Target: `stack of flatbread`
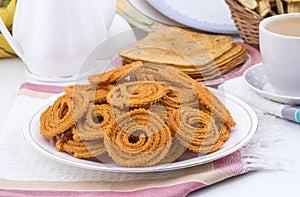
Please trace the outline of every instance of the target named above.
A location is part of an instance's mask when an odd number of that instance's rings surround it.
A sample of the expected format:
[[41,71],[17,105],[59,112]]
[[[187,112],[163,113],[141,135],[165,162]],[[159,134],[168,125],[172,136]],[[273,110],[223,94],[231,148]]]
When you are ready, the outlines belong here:
[[235,43],[231,37],[226,35],[213,35],[202,33],[189,31],[174,27],[162,27],[152,31],[144,38],[140,40],[131,46],[118,52],[123,59],[124,63],[130,63],[137,60],[145,62],[149,62],[163,64],[174,67],[187,74],[198,81],[202,81],[214,79],[220,77],[227,72],[246,61],[247,57],[247,48],[241,44]]

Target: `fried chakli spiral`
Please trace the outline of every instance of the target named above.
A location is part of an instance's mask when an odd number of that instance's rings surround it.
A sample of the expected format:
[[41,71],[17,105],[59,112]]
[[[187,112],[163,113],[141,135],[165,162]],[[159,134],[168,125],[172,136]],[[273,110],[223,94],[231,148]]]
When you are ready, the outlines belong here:
[[65,92],[68,94],[79,94],[81,93],[86,95],[90,102],[101,104],[106,102],[106,96],[109,91],[113,88],[113,85],[107,85],[101,84],[103,85],[96,85],[88,84],[86,85],[70,85],[65,87]]
[[160,103],[161,103],[165,106],[166,106],[177,109],[180,107],[180,103],[178,98],[176,94],[173,94],[175,93],[171,90],[168,90],[165,95],[161,98]]
[[192,86],[198,98],[201,105],[204,105],[218,121],[223,123],[228,127],[232,127],[236,125],[236,124],[227,108],[223,105],[221,101],[210,91],[205,87],[201,85],[196,81],[192,81]]
[[164,164],[171,163],[175,161],[185,152],[187,148],[183,145],[180,142],[177,138],[173,138],[172,141],[172,143],[168,153],[167,154],[159,163],[160,164]]
[[98,105],[96,104],[90,103],[88,107],[87,112],[77,124],[75,129],[73,129],[74,139],[79,140],[98,140],[103,139],[104,135],[107,130],[111,130],[113,126],[113,118],[112,111],[110,105],[106,104],[102,104]]
[[153,81],[160,82],[167,86],[176,87],[189,87],[190,85],[189,81],[181,76],[178,70],[169,67],[165,65],[159,64],[147,63],[143,63],[142,65],[133,68],[120,79],[126,80],[124,79],[128,76],[130,76],[130,81]]
[[190,150],[197,153],[208,153],[215,145],[220,135],[220,131],[215,123],[214,119],[208,114],[204,112],[197,109],[187,108],[182,108],[184,109],[174,111],[170,117],[168,122],[170,126],[176,133],[175,137],[186,147]]
[[40,120],[41,134],[46,137],[56,140],[56,147],[58,151],[64,151],[71,154],[75,157],[87,159],[100,156],[105,153],[115,162],[123,166],[134,167],[151,166],[159,164],[164,164],[176,161],[184,152],[196,154],[206,154],[219,150],[230,135],[231,127],[236,125],[230,113],[219,99],[205,87],[187,75],[165,65],[148,63],[135,62],[114,70],[89,77],[89,84],[66,86],[64,95],[59,98],[41,114]]
[[83,91],[78,91],[74,92],[70,95],[72,99],[73,110],[74,118],[76,121],[80,119],[84,114],[85,113],[88,106],[91,100],[91,98],[89,94],[87,94]]
[[197,96],[194,91],[191,85],[191,82],[177,70],[164,65],[149,63],[145,63],[138,67],[133,68],[120,79],[121,83],[131,82],[136,81],[142,83],[145,81],[154,81],[163,85],[166,90],[166,94],[161,98],[160,103],[165,106],[175,108],[179,108],[180,104],[182,106],[190,105],[188,106],[196,108],[199,106],[198,103]]
[[73,136],[73,132],[74,126],[70,131],[66,132],[63,136],[56,141],[56,146],[57,150],[72,153],[74,157],[79,158],[87,158],[96,157],[101,155],[106,152],[106,149],[104,145],[103,139],[99,140],[89,141],[80,141],[74,140]]
[[48,137],[50,138],[55,136],[61,134],[67,130],[84,114],[85,110],[88,105],[90,98],[83,92],[76,92],[72,93],[67,93],[59,97],[54,103],[54,104],[49,106],[42,114],[40,118],[40,132],[44,137]]
[[154,165],[158,163],[166,156],[169,151],[171,144],[172,139],[170,130],[168,126],[156,115],[149,111],[144,109],[137,109],[126,113],[121,116],[116,120],[117,126],[109,133],[105,139],[105,144],[108,153],[111,158],[117,163],[121,165],[131,167],[136,166],[150,166]]
[[229,127],[223,125],[220,132],[220,135],[215,145],[214,146],[208,153],[214,152],[220,149],[223,145],[228,139],[230,135],[230,128],[227,128]]
[[101,85],[102,84],[114,84],[125,74],[131,69],[135,67],[137,67],[143,64],[142,62],[138,61],[131,63],[121,67],[115,69],[104,73],[93,75],[89,76],[88,79],[91,84]]
[[45,137],[51,138],[61,134],[70,128],[74,123],[73,103],[71,96],[67,94],[62,96],[61,96],[55,101],[53,105],[51,105],[41,114],[40,121],[40,133]]
[[195,108],[199,108],[199,103],[196,95],[191,88],[181,87],[182,88],[176,87],[169,87],[167,92],[162,98],[160,101],[163,105],[174,108],[187,107]]
[[134,108],[145,107],[149,106],[158,101],[165,95],[166,91],[166,89],[160,83],[154,82],[150,82],[144,81],[146,82],[130,82],[119,84],[107,94],[107,102],[113,106],[116,106],[122,108]]

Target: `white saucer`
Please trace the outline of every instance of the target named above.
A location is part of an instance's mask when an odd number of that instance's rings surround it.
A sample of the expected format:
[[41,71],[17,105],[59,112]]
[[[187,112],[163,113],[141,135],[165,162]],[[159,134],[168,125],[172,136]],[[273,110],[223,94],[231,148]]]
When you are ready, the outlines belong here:
[[263,68],[263,63],[259,63],[249,68],[244,72],[243,77],[245,82],[252,90],[268,99],[281,103],[295,105],[300,105],[300,97],[294,97],[282,95],[277,94],[274,90],[274,89],[268,81]]

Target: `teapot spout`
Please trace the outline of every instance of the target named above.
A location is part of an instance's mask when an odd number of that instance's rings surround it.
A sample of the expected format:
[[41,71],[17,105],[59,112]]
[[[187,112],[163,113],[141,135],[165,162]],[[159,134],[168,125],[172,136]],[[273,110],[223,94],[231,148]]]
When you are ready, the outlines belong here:
[[0,30],[2,34],[5,38],[16,54],[22,59],[23,59],[24,55],[23,51],[21,47],[14,39],[9,31],[5,25],[3,21],[0,16]]

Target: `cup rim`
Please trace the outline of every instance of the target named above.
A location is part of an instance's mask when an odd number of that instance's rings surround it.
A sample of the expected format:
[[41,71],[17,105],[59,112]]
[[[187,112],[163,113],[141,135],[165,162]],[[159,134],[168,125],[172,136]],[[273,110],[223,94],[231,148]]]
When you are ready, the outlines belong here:
[[273,16],[268,17],[262,20],[259,24],[259,30],[262,31],[267,32],[267,33],[277,37],[280,37],[290,39],[300,39],[300,37],[295,36],[291,36],[275,33],[266,29],[265,26],[271,22],[278,19],[289,18],[300,18],[300,13],[287,13],[285,14],[281,14]]

